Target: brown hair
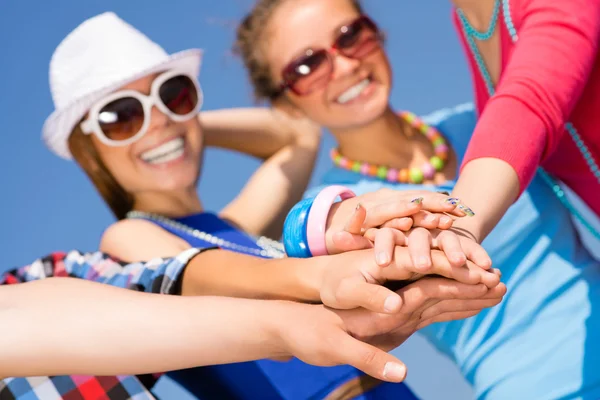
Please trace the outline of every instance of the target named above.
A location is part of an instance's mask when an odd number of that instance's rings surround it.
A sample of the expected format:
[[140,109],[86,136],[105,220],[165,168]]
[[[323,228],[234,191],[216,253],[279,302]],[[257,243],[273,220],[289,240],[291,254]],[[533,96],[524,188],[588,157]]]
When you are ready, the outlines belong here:
[[[234,51],[242,57],[245,66],[254,89],[254,94],[256,98],[260,100],[267,99],[272,101],[276,99],[281,93],[279,86],[272,78],[270,68],[264,55],[262,42],[263,43],[265,39],[266,29],[276,9],[284,0],[258,0],[256,4],[250,12],[241,22],[237,30],[237,37],[234,46]],[[363,14],[363,9],[359,0],[349,0],[359,13]]]
[[90,179],[117,219],[121,220],[125,218],[127,213],[133,209],[133,199],[131,195],[123,189],[110,172],[101,159],[90,136],[83,134],[78,124],[74,129],[68,140],[69,149],[74,158]]

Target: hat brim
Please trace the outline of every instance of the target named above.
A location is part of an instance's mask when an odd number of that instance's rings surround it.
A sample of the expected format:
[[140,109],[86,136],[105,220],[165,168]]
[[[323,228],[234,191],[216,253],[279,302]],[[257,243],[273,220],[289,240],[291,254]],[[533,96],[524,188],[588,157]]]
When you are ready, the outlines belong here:
[[137,80],[147,75],[165,70],[174,69],[178,69],[195,76],[199,75],[203,53],[201,49],[190,49],[170,55],[165,61],[137,72],[133,72],[121,80],[96,91],[82,98],[77,99],[69,105],[59,110],[55,110],[46,120],[43,127],[43,139],[47,147],[53,152],[62,158],[69,160],[73,158],[68,145],[68,139],[75,126],[85,115],[92,106],[103,97],[112,92],[129,83]]

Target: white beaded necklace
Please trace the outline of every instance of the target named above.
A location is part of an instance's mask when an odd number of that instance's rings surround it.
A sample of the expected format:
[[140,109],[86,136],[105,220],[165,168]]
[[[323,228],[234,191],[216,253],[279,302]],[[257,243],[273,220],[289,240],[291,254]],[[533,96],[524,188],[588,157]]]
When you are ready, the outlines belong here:
[[163,224],[196,238],[210,243],[220,247],[232,250],[236,252],[242,252],[258,256],[273,258],[282,258],[286,255],[283,245],[279,242],[263,236],[255,238],[256,244],[261,250],[254,248],[237,244],[205,232],[169,218],[156,214],[137,211],[129,211],[126,216],[133,219],[146,219]]

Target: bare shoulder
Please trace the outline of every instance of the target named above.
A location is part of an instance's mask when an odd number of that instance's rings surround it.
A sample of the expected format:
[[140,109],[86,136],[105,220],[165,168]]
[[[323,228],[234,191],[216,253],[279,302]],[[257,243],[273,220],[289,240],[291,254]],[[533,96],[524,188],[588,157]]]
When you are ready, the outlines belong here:
[[159,226],[149,221],[140,219],[123,219],[109,226],[104,232],[101,239],[100,250],[125,261],[146,261],[152,258],[159,257],[171,257],[190,247],[187,242],[165,230]]
[[112,224],[104,231],[102,241],[106,240],[110,241],[115,240],[119,240],[129,238],[133,235],[154,235],[169,234],[159,226],[149,221],[141,219],[123,219]]

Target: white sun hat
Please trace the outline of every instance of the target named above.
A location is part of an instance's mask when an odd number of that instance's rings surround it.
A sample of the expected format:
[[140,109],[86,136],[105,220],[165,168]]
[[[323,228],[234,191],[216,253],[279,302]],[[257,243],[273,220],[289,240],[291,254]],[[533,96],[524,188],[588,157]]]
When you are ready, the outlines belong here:
[[76,28],[58,45],[51,59],[49,72],[50,88],[55,110],[46,120],[43,127],[43,140],[52,152],[66,159],[72,159],[68,146],[68,138],[76,124],[80,121],[94,104],[108,94],[127,84],[150,74],[171,69],[177,69],[195,76],[199,75],[203,50],[197,49],[186,50],[171,55],[143,34],[110,11],[86,20]]

